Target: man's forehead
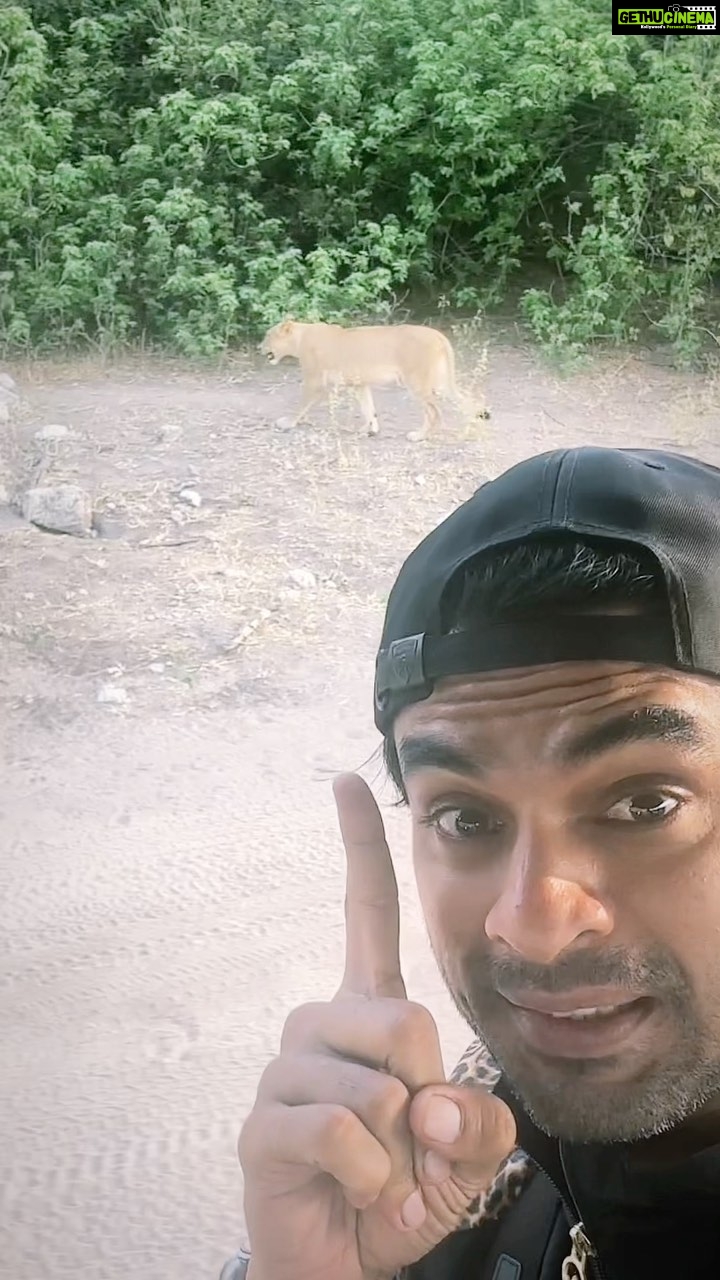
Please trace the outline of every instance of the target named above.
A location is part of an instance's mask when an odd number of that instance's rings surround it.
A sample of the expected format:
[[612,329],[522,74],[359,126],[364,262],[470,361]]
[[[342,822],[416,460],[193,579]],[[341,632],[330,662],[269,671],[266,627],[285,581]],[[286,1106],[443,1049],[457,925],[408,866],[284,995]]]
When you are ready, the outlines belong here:
[[670,700],[696,696],[694,677],[662,668],[607,662],[558,663],[558,664],[445,678],[437,681],[431,696],[405,708],[397,717],[398,728],[407,722],[428,721],[443,718],[461,719],[475,715],[500,718],[518,712],[528,714],[544,710],[581,714],[610,705],[616,700],[645,699],[651,689]]
[[[435,753],[437,767],[453,767],[452,749],[443,765],[443,747],[464,747],[482,768],[484,748],[491,746],[499,761],[504,746],[521,734],[523,744],[559,761],[575,762],[634,740],[660,740],[687,747],[707,745],[709,729],[715,721],[711,702],[719,697],[714,682],[670,670],[612,663],[570,663],[479,677],[452,678],[439,683],[430,697],[403,710],[396,720],[395,737],[403,772],[430,765]],[[433,753],[432,738],[440,751]]]

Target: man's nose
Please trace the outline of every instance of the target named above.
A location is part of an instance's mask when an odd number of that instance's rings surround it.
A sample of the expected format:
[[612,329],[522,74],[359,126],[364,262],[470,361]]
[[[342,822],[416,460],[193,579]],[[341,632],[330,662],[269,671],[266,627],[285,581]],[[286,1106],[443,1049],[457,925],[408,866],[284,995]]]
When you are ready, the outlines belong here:
[[596,941],[613,933],[614,921],[609,904],[603,898],[595,860],[584,851],[568,847],[568,837],[557,830],[544,831],[537,826],[518,831],[516,842],[504,865],[503,876],[498,895],[486,917],[485,930],[489,940],[500,943],[531,962],[548,965],[554,963],[561,954],[579,943]]

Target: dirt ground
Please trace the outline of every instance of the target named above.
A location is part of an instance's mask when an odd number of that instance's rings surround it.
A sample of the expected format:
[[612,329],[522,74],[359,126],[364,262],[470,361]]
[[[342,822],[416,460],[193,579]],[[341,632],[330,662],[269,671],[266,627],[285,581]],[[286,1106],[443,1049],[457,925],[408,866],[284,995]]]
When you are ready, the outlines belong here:
[[[417,410],[400,391],[377,395],[383,429],[378,439],[363,438],[357,416],[341,405],[291,433],[275,425],[297,402],[297,372],[262,368],[240,357],[209,374],[161,363],[11,367],[24,401],[2,435],[2,480],[10,499],[31,477],[80,483],[92,493],[102,536],[79,539],[40,532],[0,506],[0,685],[5,725],[0,847],[0,977],[3,1041],[0,1069],[2,1274],[10,1280],[211,1280],[242,1235],[241,1186],[234,1150],[237,1130],[291,1005],[332,994],[341,965],[343,868],[328,782],[334,771],[362,766],[378,747],[372,720],[372,668],[386,594],[402,558],[439,519],[494,473],[541,448],[589,443],[678,447],[720,463],[720,385],[708,376],[684,377],[636,356],[597,361],[589,370],[562,379],[523,347],[490,341],[487,396],[493,419],[473,435],[452,417],[442,440],[410,446],[404,436],[417,422]],[[440,1021],[449,1066],[466,1039],[433,971],[414,894],[405,820],[371,759],[366,771],[386,806],[402,892],[406,978],[412,996],[428,1003]],[[40,447],[33,433],[51,423],[70,427],[68,439]],[[478,355],[469,344],[462,360],[475,369]]]

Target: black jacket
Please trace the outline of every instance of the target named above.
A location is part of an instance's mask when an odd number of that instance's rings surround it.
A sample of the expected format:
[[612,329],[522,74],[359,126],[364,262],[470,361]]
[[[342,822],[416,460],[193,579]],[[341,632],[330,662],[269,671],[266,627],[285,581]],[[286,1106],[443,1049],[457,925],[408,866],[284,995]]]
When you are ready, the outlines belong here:
[[[397,1280],[683,1280],[720,1272],[720,1147],[710,1148],[682,1162],[660,1168],[642,1164],[643,1145],[579,1146],[561,1144],[541,1133],[519,1107],[483,1046],[475,1041],[452,1076],[456,1082],[489,1086],[512,1107],[518,1126],[519,1148],[501,1169],[491,1190],[472,1207],[465,1224]],[[247,1264],[242,1254],[224,1269],[220,1280],[243,1280]]]
[[[659,1166],[643,1160],[643,1145],[565,1145],[547,1137],[532,1124],[500,1078],[493,1091],[507,1102],[517,1118],[519,1142],[534,1171],[513,1203],[466,1231],[456,1232],[419,1263],[407,1269],[406,1280],[683,1280],[720,1272],[720,1146],[714,1146],[678,1163]],[[570,1232],[580,1223],[579,1236],[574,1246]]]

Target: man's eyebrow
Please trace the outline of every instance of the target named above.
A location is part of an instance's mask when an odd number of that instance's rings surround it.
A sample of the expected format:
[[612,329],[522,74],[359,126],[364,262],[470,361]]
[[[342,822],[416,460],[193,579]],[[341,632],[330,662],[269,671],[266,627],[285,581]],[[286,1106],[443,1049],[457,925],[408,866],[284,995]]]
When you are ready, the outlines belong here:
[[460,748],[451,741],[437,734],[411,735],[402,739],[397,743],[397,752],[403,779],[424,770],[438,769],[468,776],[476,776],[487,771],[489,766],[487,760],[480,759],[474,751],[471,753]]
[[[558,764],[575,765],[584,763],[614,748],[640,742],[658,742],[694,748],[702,746],[706,740],[696,719],[687,712],[668,706],[645,706],[615,716],[560,743],[553,755]],[[442,770],[469,777],[478,777],[488,773],[493,766],[502,763],[501,753],[488,747],[466,750],[439,734],[427,733],[410,735],[397,741],[397,752],[403,779],[424,770]]]
[[556,757],[559,762],[567,764],[581,764],[614,748],[640,742],[658,742],[672,745],[698,748],[703,745],[705,738],[696,719],[688,713],[677,708],[663,705],[637,708],[611,718],[565,741],[559,746]]

